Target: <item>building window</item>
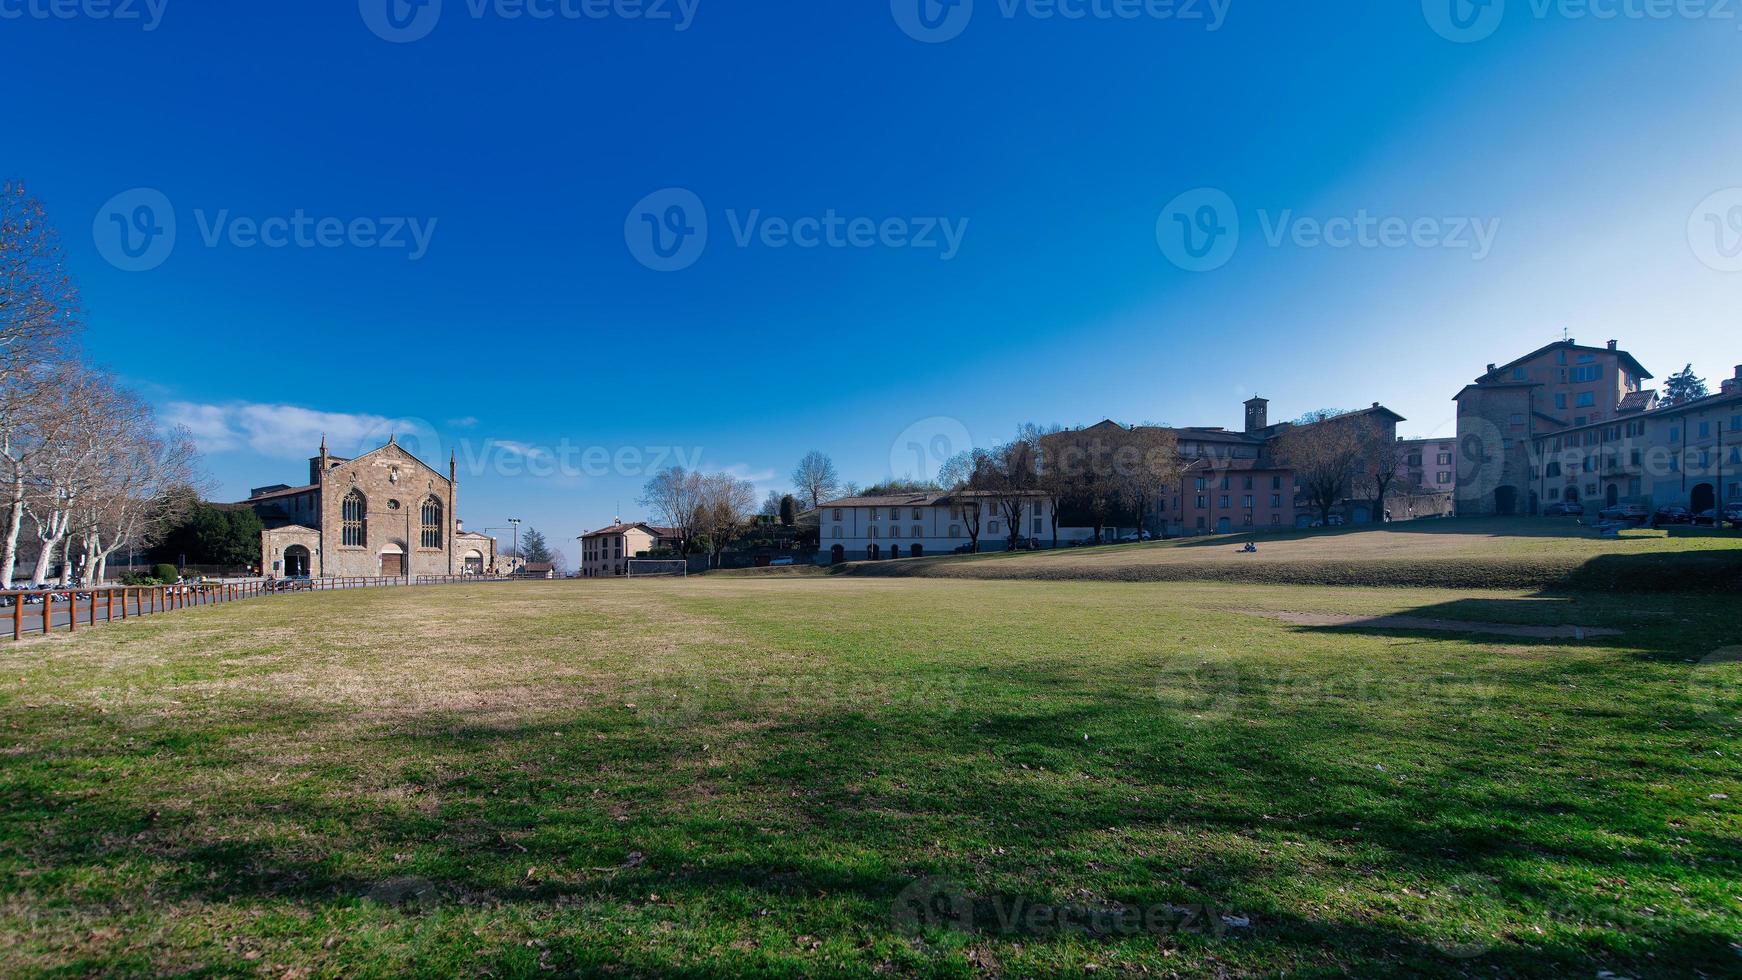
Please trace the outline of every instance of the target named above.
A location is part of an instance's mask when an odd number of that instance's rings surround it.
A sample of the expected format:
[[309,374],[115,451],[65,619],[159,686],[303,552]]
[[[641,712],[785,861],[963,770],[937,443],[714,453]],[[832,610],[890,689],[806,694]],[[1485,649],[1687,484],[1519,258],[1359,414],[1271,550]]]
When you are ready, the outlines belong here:
[[893,539],[898,539],[902,537],[902,528],[898,525],[891,525],[890,530],[889,537]]
[[878,534],[879,528],[876,526],[870,526],[867,530],[867,538],[874,540],[878,538]]
[[844,537],[844,530],[840,527],[833,527],[831,537],[838,539]]
[[1570,373],[1570,379],[1573,384],[1597,381],[1602,378],[1602,369],[1600,365],[1590,364],[1592,365],[1574,367]]
[[365,497],[359,490],[353,489],[344,499],[342,507],[342,544],[348,547],[365,547],[367,539],[367,506]]
[[1592,392],[1581,392],[1577,394],[1576,405],[1581,408],[1595,407],[1595,394]]
[[949,538],[958,538],[962,536],[960,524],[951,524],[949,527]]
[[421,508],[421,546],[426,549],[439,549],[443,547],[443,507],[438,499],[431,497],[426,499]]
[[1669,432],[1669,441],[1673,443],[1680,441],[1680,429],[1677,427],[1672,427]]
[[1231,507],[1231,499],[1229,495],[1224,494],[1219,497],[1219,506],[1223,508],[1227,508]]
[[1274,508],[1278,508],[1282,507],[1282,494],[1271,494],[1271,506]]
[[1569,406],[1566,393],[1558,393],[1554,395],[1555,407],[1557,409],[1564,410]]
[[1704,438],[1709,437],[1710,433],[1710,423],[1706,421],[1701,421],[1699,424],[1699,437]]
[[843,519],[843,512],[842,508],[833,508],[833,520],[840,521]]
[[911,537],[916,539],[924,537],[923,527],[916,525],[911,528]]
[[923,520],[923,515],[921,509],[916,507],[912,509],[912,520]]
[[1510,416],[1509,421],[1512,426],[1521,427],[1525,424],[1526,419],[1524,414],[1520,413],[1515,413]]

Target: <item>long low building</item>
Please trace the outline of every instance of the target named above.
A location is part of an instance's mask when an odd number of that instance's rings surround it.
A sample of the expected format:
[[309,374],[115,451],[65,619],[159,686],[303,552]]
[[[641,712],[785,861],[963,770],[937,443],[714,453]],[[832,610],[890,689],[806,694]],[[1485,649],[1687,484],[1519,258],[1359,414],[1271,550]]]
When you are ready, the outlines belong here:
[[[834,562],[915,557],[950,553],[977,545],[980,551],[1005,551],[1012,536],[1011,522],[992,494],[974,491],[917,493],[850,497],[822,503],[818,511],[822,561]],[[1052,504],[1043,494],[1027,494],[1014,535],[1022,539],[1051,539]],[[1092,529],[1060,529],[1061,540],[1092,536]]]

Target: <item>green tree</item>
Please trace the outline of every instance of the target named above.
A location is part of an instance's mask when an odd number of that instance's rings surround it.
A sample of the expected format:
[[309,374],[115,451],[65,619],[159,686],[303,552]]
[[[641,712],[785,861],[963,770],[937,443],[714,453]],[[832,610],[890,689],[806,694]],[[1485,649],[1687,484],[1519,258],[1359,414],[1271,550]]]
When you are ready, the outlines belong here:
[[1707,396],[1708,390],[1705,381],[1694,374],[1689,363],[1682,371],[1669,376],[1665,383],[1665,402],[1673,406]]
[[260,560],[263,525],[256,513],[248,507],[227,508],[201,502],[193,505],[181,522],[167,533],[154,553],[165,562],[203,565],[252,566]]
[[783,495],[779,502],[779,517],[782,527],[792,527],[796,524],[798,515],[798,507],[796,499],[791,495]]
[[527,563],[531,564],[535,563],[554,564],[555,558],[544,534],[536,529],[529,527],[521,535],[521,546],[522,556]]

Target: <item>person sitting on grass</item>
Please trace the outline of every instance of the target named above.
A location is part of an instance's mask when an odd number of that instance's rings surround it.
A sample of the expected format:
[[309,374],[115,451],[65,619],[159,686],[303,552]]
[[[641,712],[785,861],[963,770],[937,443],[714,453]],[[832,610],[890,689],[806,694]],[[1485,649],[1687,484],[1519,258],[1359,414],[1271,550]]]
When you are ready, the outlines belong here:
[[1241,553],[1257,553],[1258,550],[1255,542],[1249,541],[1240,549]]

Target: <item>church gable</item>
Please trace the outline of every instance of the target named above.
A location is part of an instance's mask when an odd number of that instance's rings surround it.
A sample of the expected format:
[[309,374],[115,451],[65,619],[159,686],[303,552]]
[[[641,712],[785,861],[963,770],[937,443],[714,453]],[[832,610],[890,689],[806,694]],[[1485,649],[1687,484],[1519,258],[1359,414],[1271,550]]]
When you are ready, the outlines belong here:
[[422,490],[445,493],[448,487],[448,478],[394,443],[389,444],[334,467],[327,477],[327,482],[337,485],[349,483],[380,487],[396,487],[408,493]]

